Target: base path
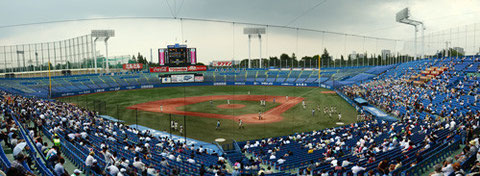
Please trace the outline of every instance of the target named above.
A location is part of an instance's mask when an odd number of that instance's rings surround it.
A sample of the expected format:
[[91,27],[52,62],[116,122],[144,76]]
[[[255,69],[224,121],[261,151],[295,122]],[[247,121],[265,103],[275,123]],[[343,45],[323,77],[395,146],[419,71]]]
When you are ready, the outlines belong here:
[[[288,102],[285,96],[277,96],[255,95],[218,95],[216,96],[201,96],[181,98],[176,98],[154,101],[138,104],[132,106],[126,107],[129,109],[136,109],[146,111],[155,112],[159,112],[169,114],[204,117],[209,118],[233,119],[237,122],[240,118],[245,123],[268,123],[279,122],[284,118],[280,115],[305,99],[301,97],[289,97]],[[238,116],[209,113],[198,112],[194,112],[177,110],[177,107],[204,102],[212,100],[229,100],[252,101],[258,101],[260,107],[260,100],[264,100],[269,102],[273,102],[275,98],[275,103],[279,103],[281,104],[263,113],[261,121],[258,118],[258,113],[253,114],[249,114],[239,115]],[[163,107],[163,111],[159,110],[161,105]]]
[[226,109],[239,109],[244,107],[247,105],[239,104],[224,104],[216,106],[217,108]]

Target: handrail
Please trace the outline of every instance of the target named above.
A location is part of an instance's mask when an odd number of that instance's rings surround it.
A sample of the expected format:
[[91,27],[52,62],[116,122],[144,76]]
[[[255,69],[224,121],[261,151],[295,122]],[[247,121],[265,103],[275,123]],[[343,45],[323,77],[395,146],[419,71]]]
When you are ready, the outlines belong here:
[[[43,171],[42,174],[46,176],[54,176],[54,174],[48,168],[46,164],[47,163],[46,160],[41,152],[39,152],[35,145],[32,145],[32,141],[33,141],[30,137],[30,136],[25,134],[25,130],[22,124],[21,125],[15,116],[14,114],[12,117],[19,128],[22,136],[25,140],[25,141],[30,148],[30,150],[35,156],[33,156],[35,161],[40,168],[43,168],[39,171]],[[36,157],[37,154],[40,154],[40,159],[44,162],[39,162],[38,157]],[[34,172],[30,170],[30,172],[31,172],[33,173]],[[12,113],[13,115],[13,111],[11,111]]]
[[236,140],[233,139],[233,144],[235,149],[239,152],[241,152],[241,149],[238,144]]
[[10,168],[11,164],[6,156],[6,155],[1,145],[0,146],[0,161],[3,163],[1,163],[2,168],[0,169],[5,170],[9,168]]
[[[418,163],[414,166],[407,169],[402,172],[401,171],[401,175],[407,175],[418,174],[421,170],[425,168],[421,166],[423,166],[428,165],[443,157],[447,152],[448,151],[452,151],[457,148],[460,144],[460,140],[458,140],[444,148],[439,150],[425,159]],[[439,155],[443,155],[441,156],[439,158]]]

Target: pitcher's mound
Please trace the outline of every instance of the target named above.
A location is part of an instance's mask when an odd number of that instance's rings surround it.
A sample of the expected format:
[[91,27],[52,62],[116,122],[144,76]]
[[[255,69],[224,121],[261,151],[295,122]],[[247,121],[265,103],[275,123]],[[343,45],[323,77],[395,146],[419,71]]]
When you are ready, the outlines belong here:
[[229,104],[231,105],[227,104],[221,104],[223,105],[218,105],[217,108],[228,109],[239,109],[245,107],[245,105],[243,104]]

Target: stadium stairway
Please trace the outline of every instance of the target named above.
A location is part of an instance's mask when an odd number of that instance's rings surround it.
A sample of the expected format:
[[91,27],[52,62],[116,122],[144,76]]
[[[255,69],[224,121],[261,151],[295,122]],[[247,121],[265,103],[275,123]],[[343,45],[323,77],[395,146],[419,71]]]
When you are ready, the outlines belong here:
[[[77,168],[70,159],[71,158],[65,157],[64,156],[65,160],[64,167],[66,171],[70,174],[72,174],[75,169],[77,169]],[[53,146],[53,141],[44,134],[43,135],[43,131],[41,131],[42,135],[42,140],[47,143],[49,147]],[[81,174],[81,176],[85,176],[85,174]]]
[[[451,157],[454,158],[454,162],[458,161],[453,157],[461,153],[463,148],[466,146],[462,144],[461,144],[459,148],[452,153],[451,155],[446,157],[447,159],[447,157]],[[420,175],[425,176],[429,176],[431,172],[432,173],[434,170],[434,168],[432,167],[427,168],[429,169],[425,169],[425,172]],[[440,163],[434,163],[436,164],[431,164],[431,166],[433,166]]]

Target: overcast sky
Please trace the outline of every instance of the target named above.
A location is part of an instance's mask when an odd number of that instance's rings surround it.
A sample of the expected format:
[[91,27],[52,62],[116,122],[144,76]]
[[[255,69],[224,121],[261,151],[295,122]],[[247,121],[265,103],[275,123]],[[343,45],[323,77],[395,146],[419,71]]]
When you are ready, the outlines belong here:
[[[7,27],[13,25],[79,19],[123,17],[171,17],[223,20],[304,28],[392,39],[388,40],[328,34],[322,33],[270,27],[262,40],[262,56],[296,52],[299,56],[317,54],[325,47],[335,55],[346,53],[370,51],[378,53],[382,49],[389,49],[393,51],[412,53],[413,27],[395,22],[395,13],[408,6],[411,10],[412,18],[424,21],[426,25],[426,35],[437,31],[435,35],[425,38],[427,52],[433,52],[444,46],[445,39],[452,40],[452,45],[464,46],[468,52],[478,51],[480,25],[474,26],[480,20],[480,1],[472,0],[418,0],[414,1],[386,0],[176,0],[144,0],[140,1],[114,0],[24,0],[20,1],[0,1],[0,38],[0,46],[63,40],[87,34],[93,29],[116,29],[116,36],[109,41],[110,56],[140,53],[149,56],[150,48],[158,48],[187,39],[187,45],[197,48],[200,61],[239,59],[248,57],[248,39],[242,33],[242,28],[250,25],[193,21],[185,21],[149,18],[141,19],[91,20]],[[252,57],[258,57],[260,53],[258,39],[253,39],[252,44]],[[102,45],[98,44],[98,50],[103,51]]]

